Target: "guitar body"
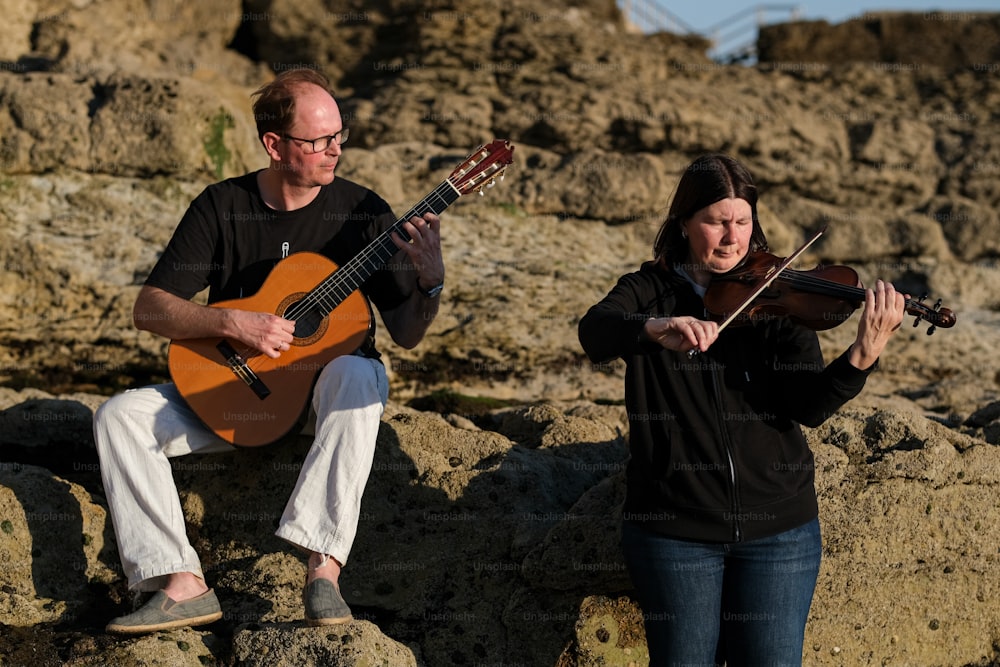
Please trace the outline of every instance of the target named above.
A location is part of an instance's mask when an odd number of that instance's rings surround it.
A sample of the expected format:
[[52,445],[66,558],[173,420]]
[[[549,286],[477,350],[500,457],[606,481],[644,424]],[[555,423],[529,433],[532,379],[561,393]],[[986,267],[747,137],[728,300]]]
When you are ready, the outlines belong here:
[[290,432],[298,423],[308,407],[314,382],[324,366],[336,357],[354,352],[366,339],[373,325],[373,317],[367,298],[359,291],[353,291],[326,316],[310,311],[301,314],[295,308],[310,290],[321,283],[338,269],[337,264],[317,253],[304,252],[290,255],[275,266],[258,292],[254,296],[214,303],[211,307],[230,308],[275,314],[296,321],[295,337],[290,349],[274,359],[234,341],[220,338],[173,340],[169,348],[168,365],[172,379],[191,408],[214,433],[231,444],[251,447],[269,444]]

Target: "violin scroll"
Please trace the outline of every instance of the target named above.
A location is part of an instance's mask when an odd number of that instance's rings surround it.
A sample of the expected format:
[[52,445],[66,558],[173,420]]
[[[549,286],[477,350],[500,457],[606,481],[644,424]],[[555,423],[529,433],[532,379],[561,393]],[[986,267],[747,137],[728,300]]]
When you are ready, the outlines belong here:
[[932,335],[938,326],[949,328],[955,325],[957,319],[954,313],[950,309],[941,307],[942,302],[940,297],[931,308],[922,303],[927,298],[927,294],[923,294],[917,301],[907,300],[907,313],[915,316],[913,327],[916,328],[922,320],[931,322],[931,326],[927,329],[927,335]]

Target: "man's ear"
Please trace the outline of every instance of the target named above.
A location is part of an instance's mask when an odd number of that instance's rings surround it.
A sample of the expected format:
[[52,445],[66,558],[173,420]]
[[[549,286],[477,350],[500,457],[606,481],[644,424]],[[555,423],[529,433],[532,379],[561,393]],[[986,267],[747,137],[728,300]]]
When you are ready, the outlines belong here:
[[271,159],[279,162],[282,161],[282,157],[276,145],[283,139],[277,133],[271,132],[266,132],[260,139],[268,155]]

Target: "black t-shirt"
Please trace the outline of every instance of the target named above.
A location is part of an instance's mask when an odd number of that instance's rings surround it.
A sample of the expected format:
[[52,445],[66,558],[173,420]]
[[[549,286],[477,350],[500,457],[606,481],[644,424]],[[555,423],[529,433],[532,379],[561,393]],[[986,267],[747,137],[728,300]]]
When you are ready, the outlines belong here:
[[[188,300],[208,286],[208,303],[251,296],[257,292],[274,266],[290,254],[303,251],[319,252],[341,267],[397,221],[390,206],[373,191],[339,177],[324,187],[310,204],[293,211],[277,211],[266,205],[261,197],[255,172],[210,185],[192,202],[145,283]],[[405,260],[391,262],[392,270],[378,269],[361,287],[361,291],[381,311],[394,308],[407,299],[416,285],[416,274],[412,264]],[[304,291],[315,285],[303,285]]]

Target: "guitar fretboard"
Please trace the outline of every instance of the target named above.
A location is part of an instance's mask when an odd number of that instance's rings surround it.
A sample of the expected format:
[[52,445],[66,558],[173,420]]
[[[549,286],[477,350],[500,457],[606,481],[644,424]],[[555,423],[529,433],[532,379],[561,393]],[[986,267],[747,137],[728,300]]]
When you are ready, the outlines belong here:
[[286,319],[295,319],[312,309],[317,309],[322,317],[326,317],[377,271],[384,267],[393,256],[400,250],[391,237],[394,232],[405,241],[411,240],[403,225],[414,216],[421,216],[426,213],[440,214],[460,197],[461,193],[450,181],[446,179],[373,241],[355,257],[332,273],[313,289],[285,315]]

